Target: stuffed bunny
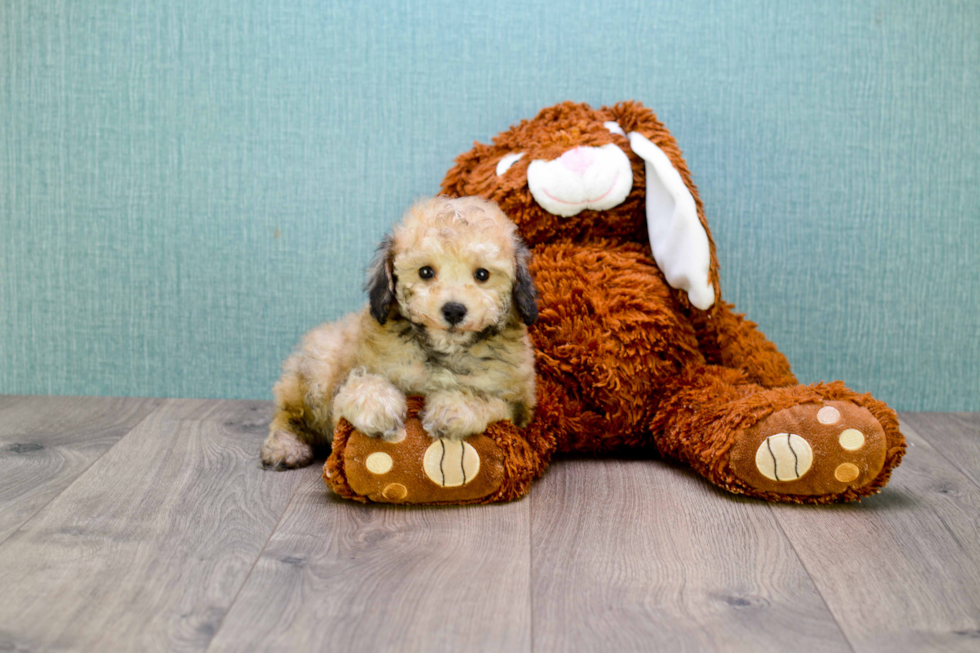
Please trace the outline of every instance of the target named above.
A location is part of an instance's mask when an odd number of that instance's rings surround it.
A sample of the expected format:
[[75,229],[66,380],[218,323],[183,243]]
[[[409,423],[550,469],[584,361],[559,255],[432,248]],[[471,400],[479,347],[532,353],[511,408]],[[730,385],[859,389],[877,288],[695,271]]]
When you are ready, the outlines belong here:
[[[532,424],[518,433],[523,441],[518,464],[503,454],[498,464],[508,470],[495,491],[466,501],[498,501],[521,495],[555,451],[601,453],[639,449],[685,463],[712,482],[732,492],[774,501],[812,503],[851,501],[880,491],[904,454],[905,444],[894,410],[869,395],[856,393],[840,382],[798,385],[785,356],[723,298],[715,247],[697,191],[674,138],[650,110],[634,101],[596,109],[569,101],[547,109],[459,156],[442,183],[443,193],[455,197],[476,195],[494,201],[515,223],[532,252],[531,268],[539,294],[539,319],[529,330],[536,352],[538,406]],[[334,444],[332,476],[343,476],[343,447]],[[341,493],[354,499],[366,496],[348,488]]]

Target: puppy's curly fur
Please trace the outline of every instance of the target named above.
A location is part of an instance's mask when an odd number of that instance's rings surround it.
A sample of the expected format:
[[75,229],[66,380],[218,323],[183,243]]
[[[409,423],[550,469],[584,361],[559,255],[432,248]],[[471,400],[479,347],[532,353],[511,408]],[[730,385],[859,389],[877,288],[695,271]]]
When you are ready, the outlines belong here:
[[277,410],[260,453],[264,466],[283,469],[310,464],[317,446],[328,443],[341,416],[364,434],[397,441],[404,431],[407,395],[424,396],[423,426],[432,437],[462,438],[482,432],[494,421],[509,419],[521,428],[529,422],[535,403],[534,354],[525,328],[537,319],[536,294],[528,269],[529,253],[514,225],[493,203],[479,198],[439,198],[416,203],[405,215],[401,224],[382,243],[366,287],[370,302],[364,309],[310,331],[284,365],[284,373],[274,388]]

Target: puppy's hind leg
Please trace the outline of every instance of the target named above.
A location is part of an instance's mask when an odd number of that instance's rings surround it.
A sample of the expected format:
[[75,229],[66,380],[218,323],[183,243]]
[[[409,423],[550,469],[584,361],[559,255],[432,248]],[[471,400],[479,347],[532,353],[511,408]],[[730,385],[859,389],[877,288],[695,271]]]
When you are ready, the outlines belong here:
[[312,462],[315,449],[330,443],[335,422],[331,414],[331,402],[336,387],[348,372],[354,359],[361,315],[350,314],[338,321],[322,324],[305,335],[299,347],[288,357],[283,366],[283,375],[273,389],[277,409],[270,426],[270,433],[262,448],[261,457],[265,468],[287,469],[305,466]]
[[268,469],[283,470],[306,466],[312,462],[314,453],[310,435],[305,430],[305,399],[306,389],[296,372],[286,372],[274,389],[277,407],[276,412],[271,422],[269,435],[261,447],[261,459],[264,467]]

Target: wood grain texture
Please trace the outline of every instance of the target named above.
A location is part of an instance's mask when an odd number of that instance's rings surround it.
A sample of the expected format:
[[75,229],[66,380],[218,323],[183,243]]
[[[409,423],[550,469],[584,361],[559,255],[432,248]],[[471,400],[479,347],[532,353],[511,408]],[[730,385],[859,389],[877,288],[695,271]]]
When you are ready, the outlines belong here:
[[0,542],[6,540],[15,530],[67,487],[96,460],[160,404],[160,400],[131,398],[61,397],[24,397],[0,396]]
[[305,480],[208,652],[222,651],[504,651],[517,653],[530,650],[531,626],[529,548],[529,502],[459,508],[423,508],[356,504],[327,493],[318,470],[305,470]]
[[775,650],[847,651],[846,641],[765,503],[737,498],[717,490],[689,472],[659,461],[566,460],[557,462],[532,491],[532,551],[535,651],[605,650],[626,651],[677,650],[706,651],[750,651]]
[[931,443],[935,450],[943,456],[946,460],[980,487],[980,413],[902,413],[902,424],[910,426],[922,437]]
[[980,490],[933,447],[938,445],[954,453],[959,445],[947,444],[946,432],[935,431],[929,443],[904,421],[902,430],[911,445],[905,459],[882,494],[857,504],[816,507],[772,506],[776,516],[853,647],[859,653],[878,651],[972,651],[980,650]]
[[[951,414],[956,418],[974,426],[975,428],[980,429],[980,412],[955,412],[953,413],[926,413],[929,414],[937,414],[935,415]],[[903,413],[903,415],[908,415],[911,413]]]
[[0,595],[0,650],[87,650],[200,651],[206,647],[287,505],[299,478],[294,475],[265,472],[258,466],[258,450],[271,414],[271,403],[169,400],[122,439],[60,495],[0,546],[0,569],[5,570]]
[[469,651],[585,650],[848,651],[975,651],[980,649],[980,488],[975,477],[980,414],[903,414],[910,451],[885,492],[856,505],[812,507],[775,505],[733,496],[716,489],[688,471],[659,461],[569,459],[557,461],[525,500],[511,504],[460,508],[407,508],[346,503],[327,493],[317,466],[284,474],[262,471],[257,457],[272,408],[266,402],[0,397],[0,515],[11,532],[0,546],[0,651],[80,650],[237,651],[256,650]]

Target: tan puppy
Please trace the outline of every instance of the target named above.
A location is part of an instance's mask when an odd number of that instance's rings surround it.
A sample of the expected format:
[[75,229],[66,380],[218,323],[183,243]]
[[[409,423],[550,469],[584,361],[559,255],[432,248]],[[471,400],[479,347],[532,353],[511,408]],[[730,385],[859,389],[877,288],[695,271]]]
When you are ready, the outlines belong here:
[[366,288],[370,297],[369,306],[336,322],[323,324],[307,334],[296,351],[284,362],[284,373],[274,389],[278,409],[260,455],[265,466],[283,469],[310,464],[315,446],[329,442],[338,419],[343,417],[364,434],[397,441],[403,435],[407,395],[424,396],[423,426],[432,437],[461,438],[482,432],[494,421],[509,419],[522,428],[529,422],[535,402],[534,354],[525,328],[537,319],[536,294],[527,266],[529,254],[513,223],[491,202],[478,198],[447,199],[442,197],[416,203],[405,215],[402,223],[380,245],[377,260]]

